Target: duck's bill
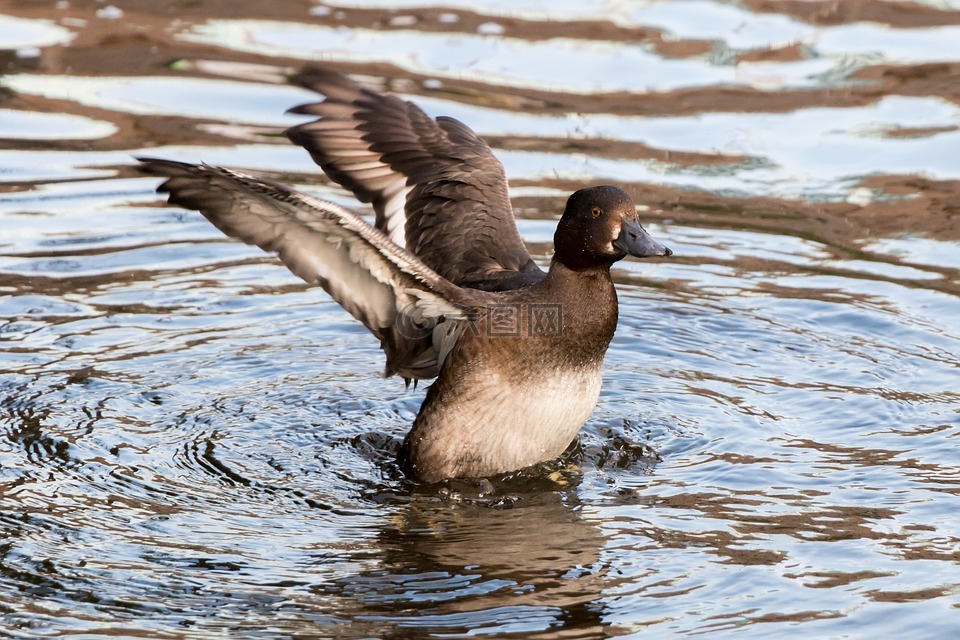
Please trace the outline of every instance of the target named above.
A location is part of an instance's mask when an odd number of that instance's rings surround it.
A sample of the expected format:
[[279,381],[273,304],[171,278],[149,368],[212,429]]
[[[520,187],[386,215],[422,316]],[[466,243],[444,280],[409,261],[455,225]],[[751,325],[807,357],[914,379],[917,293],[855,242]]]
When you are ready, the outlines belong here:
[[657,241],[644,230],[636,220],[622,220],[621,225],[621,231],[618,237],[612,243],[613,247],[628,254],[639,258],[660,256],[665,257],[673,254],[672,250]]

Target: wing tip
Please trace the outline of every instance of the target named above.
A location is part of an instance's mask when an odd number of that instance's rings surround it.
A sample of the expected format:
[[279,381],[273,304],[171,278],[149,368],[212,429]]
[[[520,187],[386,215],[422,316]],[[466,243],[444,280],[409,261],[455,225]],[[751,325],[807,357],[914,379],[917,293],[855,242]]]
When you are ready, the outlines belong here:
[[[324,96],[329,100],[344,102],[350,102],[362,93],[362,86],[340,71],[326,67],[310,65],[305,67],[288,77],[290,83],[315,92]],[[315,107],[317,103],[308,103],[291,108],[287,113],[301,113],[312,114],[309,107]]]
[[208,165],[199,165],[173,160],[148,156],[133,156],[139,163],[134,166],[134,170],[144,175],[165,178],[156,188],[156,192],[169,194],[168,201],[173,204],[182,204],[176,200],[171,182],[184,178],[191,179],[196,179],[204,173],[204,168]]

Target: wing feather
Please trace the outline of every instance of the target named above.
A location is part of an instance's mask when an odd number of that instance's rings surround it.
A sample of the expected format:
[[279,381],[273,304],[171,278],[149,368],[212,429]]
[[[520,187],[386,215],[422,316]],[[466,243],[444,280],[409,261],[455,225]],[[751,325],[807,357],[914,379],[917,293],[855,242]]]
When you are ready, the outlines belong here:
[[296,83],[326,96],[324,102],[302,105],[290,111],[318,116],[318,120],[293,127],[286,132],[291,141],[304,147],[330,178],[353,192],[361,201],[373,203],[378,227],[447,280],[465,287],[495,290],[515,288],[539,281],[544,275],[529,256],[517,231],[503,168],[483,139],[462,123],[450,117],[431,118],[411,102],[364,88],[339,73],[322,69],[308,69],[295,78]]
[[276,183],[224,168],[140,157],[142,171],[167,178],[157,190],[169,194],[169,203],[197,210],[225,234],[279,255],[280,260],[296,275],[311,284],[318,284],[380,339],[387,356],[386,375],[397,373],[406,378],[424,379],[436,376],[446,355],[479,305],[478,292],[467,291],[449,282],[354,213],[338,205],[302,194]]

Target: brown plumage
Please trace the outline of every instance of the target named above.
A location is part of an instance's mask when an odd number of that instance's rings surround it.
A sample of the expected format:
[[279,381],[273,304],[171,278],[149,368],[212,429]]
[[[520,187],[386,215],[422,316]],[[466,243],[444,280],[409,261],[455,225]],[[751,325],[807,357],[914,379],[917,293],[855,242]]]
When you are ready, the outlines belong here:
[[378,226],[447,280],[462,286],[487,290],[504,290],[532,284],[546,275],[533,263],[517,231],[503,168],[484,141],[460,121],[447,117],[432,119],[413,103],[365,89],[338,73],[313,68],[294,77],[296,83],[326,96],[325,101],[297,106],[291,112],[318,116],[318,120],[289,128],[286,133],[293,142],[303,146],[331,179],[353,192],[360,201],[373,203]]
[[616,327],[618,308],[609,266],[629,254],[640,257],[671,255],[639,226],[634,203],[623,190],[610,186],[588,187],[570,196],[554,237],[556,252],[547,274],[533,264],[517,232],[501,166],[484,142],[463,124],[448,118],[431,119],[411,103],[362,88],[343,77],[323,70],[302,74],[298,81],[327,95],[327,100],[295,109],[318,116],[318,120],[291,128],[287,135],[307,149],[327,174],[376,209],[376,228],[340,206],[296,192],[280,184],[228,169],[143,158],[143,171],[168,178],[157,188],[174,204],[199,211],[225,234],[276,253],[291,271],[308,282],[318,284],[379,339],[387,360],[386,372],[409,379],[438,378],[429,391],[400,453],[403,466],[414,477],[430,482],[452,477],[479,477],[514,470],[559,456],[589,416],[599,396],[603,358]]

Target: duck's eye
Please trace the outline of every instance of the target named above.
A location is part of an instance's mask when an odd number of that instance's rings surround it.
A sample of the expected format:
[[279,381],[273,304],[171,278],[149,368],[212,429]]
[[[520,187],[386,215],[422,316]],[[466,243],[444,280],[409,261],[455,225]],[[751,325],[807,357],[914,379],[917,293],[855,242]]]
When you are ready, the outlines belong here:
[[594,218],[598,218],[603,214],[602,210],[598,207],[595,206],[591,208],[590,212],[592,217]]

